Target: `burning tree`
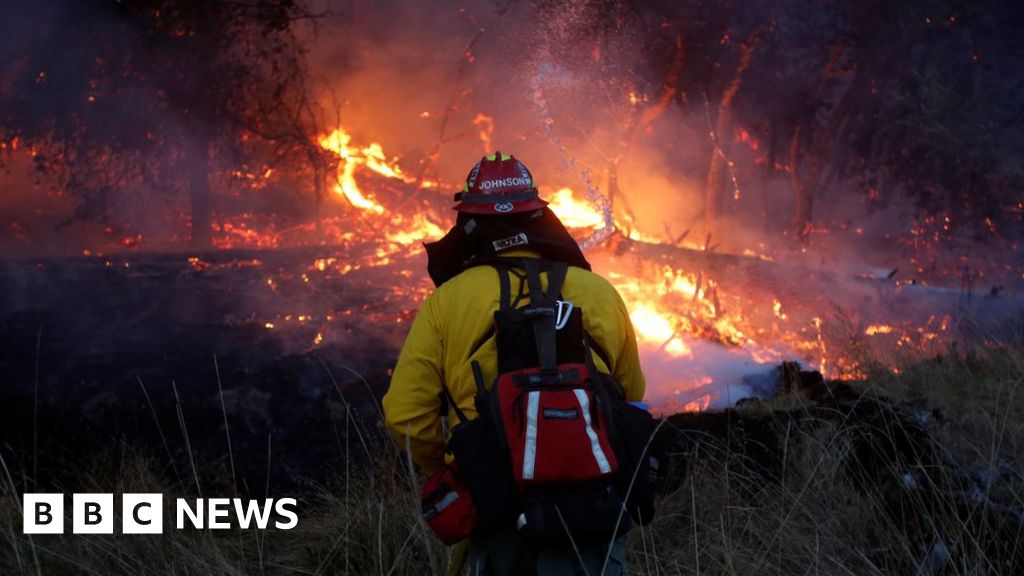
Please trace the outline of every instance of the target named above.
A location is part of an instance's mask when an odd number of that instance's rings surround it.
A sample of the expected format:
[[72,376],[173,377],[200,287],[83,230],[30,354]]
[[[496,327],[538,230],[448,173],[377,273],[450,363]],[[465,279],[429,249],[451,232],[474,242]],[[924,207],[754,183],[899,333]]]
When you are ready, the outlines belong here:
[[148,191],[187,196],[191,209],[191,244],[199,248],[211,245],[212,189],[218,182],[262,176],[282,162],[310,162],[322,175],[324,161],[315,142],[319,112],[309,98],[303,46],[295,30],[295,22],[314,17],[302,3],[291,0],[264,0],[252,3],[196,0],[139,0],[133,1],[50,2],[47,11],[32,3],[15,6],[7,24],[19,28],[3,35],[0,108],[0,139],[7,150],[28,149],[36,174],[82,200],[71,220],[108,221],[114,198],[128,196],[136,206]]
[[[39,171],[81,199],[77,219],[101,221],[126,204],[112,199],[155,192],[191,198],[194,245],[210,243],[211,191],[231,180],[238,197],[221,194],[218,229],[233,235],[213,239],[219,248],[286,248],[309,237],[308,214],[295,226],[296,204],[253,192],[271,179],[287,186],[301,180],[346,211],[327,222],[325,244],[285,271],[269,266],[253,290],[283,299],[267,309],[239,314],[278,334],[295,324],[320,328],[293,338],[302,345],[330,343],[354,308],[334,309],[333,279],[344,285],[391,285],[387,322],[399,323],[430,289],[422,273],[422,240],[440,237],[450,221],[450,192],[458,188],[454,153],[516,144],[540,161],[541,192],[627,299],[643,346],[666,367],[657,380],[684,405],[709,406],[715,385],[732,380],[733,374],[682,373],[692,361],[735,352],[736,363],[767,363],[799,353],[831,377],[853,377],[862,369],[828,331],[834,302],[846,305],[838,315],[852,336],[923,349],[953,333],[956,290],[936,291],[934,306],[902,310],[897,323],[885,311],[914,297],[914,283],[950,280],[949,265],[934,275],[918,264],[898,279],[852,263],[849,272],[826,270],[837,254],[823,248],[820,268],[769,239],[786,228],[802,240],[825,229],[810,224],[846,194],[872,185],[881,199],[919,195],[930,210],[1002,205],[1010,194],[1009,153],[1020,145],[1007,130],[985,134],[964,118],[949,123],[922,102],[950,115],[957,94],[915,80],[923,68],[946,80],[976,64],[942,64],[912,52],[922,41],[918,16],[936,7],[926,1],[907,9],[885,5],[851,7],[805,1],[524,3],[497,7],[492,15],[443,3],[426,7],[398,0],[340,15],[332,24],[337,48],[360,50],[333,87],[345,96],[345,122],[324,126],[306,74],[306,43],[322,63],[333,42],[303,35],[294,23],[313,16],[299,4],[279,0],[244,4],[153,1],[67,6],[57,16],[23,8],[26,34],[5,36],[0,146],[30,154]],[[967,77],[993,89],[966,95],[977,116],[1010,124],[1015,102],[1006,95],[1017,80],[996,82],[993,67]],[[970,23],[968,38],[978,38],[991,23],[976,13],[960,12],[942,31],[936,53],[952,61],[962,43],[952,29]],[[422,42],[450,27],[455,13],[466,20],[442,60],[420,62]],[[885,51],[885,38],[906,27],[907,62]],[[393,9],[417,6],[430,25],[396,23]],[[295,312],[293,290],[311,290],[319,306]],[[261,270],[267,254],[217,255]],[[970,154],[956,155],[952,144],[967,133],[976,136]],[[713,236],[683,232],[701,220],[722,227]],[[211,254],[188,260],[192,272],[215,268]],[[243,227],[249,217],[263,205],[269,214],[256,225]],[[954,188],[974,174],[978,186],[966,195]],[[454,85],[438,81],[442,65],[452,68]],[[915,126],[898,120],[917,111],[923,115]],[[768,235],[750,234],[762,215]],[[980,177],[993,162],[1001,179]],[[389,57],[382,38],[403,48]],[[515,72],[520,80],[508,86],[502,74]],[[976,108],[997,102],[985,116]],[[583,190],[568,188],[578,176]],[[879,253],[879,267],[893,260]]]
[[[548,36],[561,37],[564,50],[578,52],[576,60],[600,66],[598,90],[621,111],[622,147],[608,155],[613,166],[621,165],[637,140],[636,127],[648,127],[672,104],[677,105],[689,130],[701,137],[703,163],[678,167],[704,183],[703,214],[707,230],[726,238],[719,222],[742,211],[744,191],[758,174],[762,191],[774,180],[789,184],[793,199],[785,226],[769,226],[806,242],[813,229],[816,201],[853,189],[862,191],[865,203],[879,208],[902,199],[912,200],[932,217],[964,214],[955,221],[987,234],[1012,220],[1023,179],[1018,159],[1023,150],[1019,132],[1021,77],[1011,71],[1024,62],[1013,32],[1024,20],[1023,11],[996,0],[966,4],[945,1],[834,3],[793,0],[767,3],[760,0],[727,2],[675,2],[541,3],[541,22],[551,22]],[[732,150],[737,142],[745,144],[753,154]],[[764,194],[764,217],[772,217]]]

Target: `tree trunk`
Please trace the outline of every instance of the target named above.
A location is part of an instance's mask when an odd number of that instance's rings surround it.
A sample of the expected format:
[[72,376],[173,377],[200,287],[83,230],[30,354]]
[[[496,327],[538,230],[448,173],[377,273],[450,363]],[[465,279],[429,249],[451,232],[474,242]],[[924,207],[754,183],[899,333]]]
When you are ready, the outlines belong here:
[[[869,86],[864,77],[854,71],[848,73],[854,76],[848,87],[817,134],[818,145],[808,141],[807,135],[801,133],[801,126],[798,118],[790,145],[791,180],[796,201],[793,219],[790,226],[795,236],[801,243],[805,242],[812,228],[814,198],[826,185],[833,148],[846,121],[855,103],[867,93]],[[801,149],[803,149],[804,167],[800,167]],[[823,77],[830,77],[827,69]]]
[[791,226],[797,238],[803,243],[809,233],[813,207],[814,188],[817,180],[816,170],[808,168],[805,173],[805,177],[801,179],[801,171],[798,164],[800,157],[799,153],[801,141],[801,127],[798,123],[794,129],[790,145],[789,155],[791,181],[794,191],[796,202],[796,206]]
[[323,241],[322,207],[324,196],[324,191],[325,171],[323,167],[323,163],[318,163],[315,167],[314,171],[315,207],[315,233],[318,244]]
[[761,171],[761,190],[762,210],[763,230],[766,237],[771,233],[771,215],[769,193],[769,184],[774,175],[778,148],[778,134],[776,122],[772,121],[769,125],[768,131],[769,135],[766,161]]
[[732,79],[726,88],[719,104],[715,128],[711,136],[713,149],[707,177],[705,208],[706,229],[709,234],[715,234],[722,206],[722,198],[727,178],[726,170],[728,163],[728,149],[731,142],[730,136],[733,100],[740,87],[744,74],[748,68],[754,51],[756,37],[753,33],[750,38],[740,46],[740,60]]
[[323,149],[319,147],[316,143],[307,142],[305,147],[308,160],[312,169],[314,181],[314,212],[315,232],[316,238],[318,243],[323,241],[323,215],[322,208],[325,195],[325,186],[329,163],[325,158]]
[[187,155],[186,159],[187,179],[191,208],[191,235],[190,244],[193,249],[205,250],[212,248],[212,212],[210,198],[209,171],[210,163],[209,159],[210,147],[208,138],[197,132],[188,137],[189,141],[186,145]]
[[[717,225],[720,218],[720,213],[724,188],[724,152],[721,148],[721,140],[719,143],[713,144],[712,156],[707,179],[705,205],[705,220],[707,232],[717,237]],[[719,126],[723,125],[722,116],[728,113],[720,109]]]

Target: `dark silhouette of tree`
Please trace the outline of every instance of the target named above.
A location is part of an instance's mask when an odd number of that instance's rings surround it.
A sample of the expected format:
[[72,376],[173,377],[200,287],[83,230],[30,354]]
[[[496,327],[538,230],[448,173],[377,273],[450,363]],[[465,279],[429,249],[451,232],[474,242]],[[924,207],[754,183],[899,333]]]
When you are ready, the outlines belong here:
[[811,227],[815,197],[837,190],[860,188],[879,207],[892,198],[911,198],[929,214],[957,214],[960,223],[983,229],[1007,216],[1006,209],[1020,189],[1021,126],[1024,52],[1014,38],[1024,18],[1024,9],[994,0],[967,3],[944,0],[901,2],[824,3],[795,0],[774,3],[765,16],[771,24],[764,37],[765,50],[753,63],[736,113],[745,125],[759,130],[759,137],[769,141],[789,141],[787,161],[796,202],[790,229],[802,242]]
[[849,2],[808,0],[632,1],[571,3],[549,0],[538,3],[540,15],[585,14],[573,21],[581,48],[627,33],[644,56],[645,65],[631,70],[628,80],[611,79],[652,95],[635,118],[623,121],[627,142],[634,126],[657,119],[664,110],[665,94],[678,105],[694,133],[708,135],[704,144],[707,163],[706,179],[704,216],[710,230],[729,208],[722,200],[736,174],[755,167],[734,165],[729,149],[737,127],[742,126],[767,146],[764,179],[784,179],[792,187],[794,211],[785,231],[803,243],[812,229],[817,199],[844,191],[861,189],[869,206],[883,207],[892,199],[913,199],[924,213],[958,215],[951,229],[961,225],[990,231],[1013,218],[1024,181],[1021,159],[1024,155],[1024,73],[1024,44],[1016,40],[1024,20],[1024,6],[999,0],[934,0]]
[[53,1],[15,5],[4,26],[11,29],[0,42],[0,132],[5,140],[16,138],[35,150],[34,160],[38,174],[51,179],[82,200],[73,218],[102,221],[109,216],[111,194],[135,185],[173,194],[187,194],[191,208],[191,243],[200,249],[211,245],[211,179],[236,167],[295,158],[297,152],[306,153],[314,137],[317,114],[307,94],[303,49],[292,24],[313,15],[296,0],[113,0]]
[[[573,67],[598,80],[572,103],[580,110],[601,109],[603,124],[621,133],[620,143],[604,151],[615,210],[631,213],[625,197],[616,193],[618,168],[651,124],[665,120],[668,107],[677,106],[690,131],[701,136],[699,166],[687,166],[690,177],[705,180],[704,216],[710,230],[739,203],[723,202],[739,177],[761,170],[762,180],[788,183],[793,193],[792,214],[782,228],[803,243],[813,229],[823,198],[860,189],[868,206],[883,208],[891,200],[911,198],[927,214],[956,215],[952,228],[965,225],[990,233],[1012,219],[1024,181],[1024,131],[1020,130],[1024,113],[1024,44],[1015,39],[1024,22],[1024,6],[1000,0],[912,0],[907,2],[818,0],[585,0],[541,0],[526,4],[558,64]],[[109,216],[112,197],[137,188],[190,198],[193,244],[206,247],[210,241],[213,184],[227,173],[272,164],[292,168],[291,174],[311,172],[318,207],[333,160],[315,142],[323,114],[310,94],[305,50],[293,24],[314,15],[298,0],[43,0],[9,5],[0,40],[0,140],[32,148],[37,171],[82,200],[74,218],[100,222]],[[762,168],[736,163],[730,147],[740,126],[766,145]],[[593,119],[581,113],[575,130],[586,135]]]

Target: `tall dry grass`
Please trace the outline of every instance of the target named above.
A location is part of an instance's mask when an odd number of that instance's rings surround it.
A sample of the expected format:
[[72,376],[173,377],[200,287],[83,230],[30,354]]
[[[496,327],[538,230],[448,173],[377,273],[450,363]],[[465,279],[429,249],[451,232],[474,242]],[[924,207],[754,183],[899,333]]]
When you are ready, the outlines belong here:
[[[934,419],[928,428],[943,456],[943,465],[893,475],[907,484],[859,482],[848,466],[852,444],[843,421],[823,420],[819,426],[794,429],[785,443],[781,479],[769,481],[752,465],[709,444],[691,464],[679,487],[662,497],[654,523],[629,534],[630,573],[647,575],[938,574],[1009,574],[1024,565],[1024,533],[1010,524],[994,524],[990,518],[1012,517],[1024,510],[1024,477],[1020,463],[1024,449],[1024,345],[987,350],[967,357],[907,364],[898,375],[880,368],[856,388],[866,394],[888,397],[901,406]],[[417,479],[395,446],[374,441],[380,434],[368,426],[351,435],[350,450],[371,453],[370,464],[347,466],[345,472],[300,497],[300,523],[294,530],[174,530],[172,508],[165,506],[165,530],[163,535],[21,535],[20,495],[30,483],[28,471],[6,468],[0,482],[0,574],[197,574],[442,574],[451,551],[434,541],[418,518]],[[117,446],[81,471],[79,492],[164,492],[170,497],[195,497],[198,487],[171,482],[166,462],[127,446]],[[766,403],[739,408],[749,412],[799,409],[805,399],[786,395]],[[204,496],[230,496],[229,479],[221,486],[202,486]],[[900,509],[893,511],[893,490]]]

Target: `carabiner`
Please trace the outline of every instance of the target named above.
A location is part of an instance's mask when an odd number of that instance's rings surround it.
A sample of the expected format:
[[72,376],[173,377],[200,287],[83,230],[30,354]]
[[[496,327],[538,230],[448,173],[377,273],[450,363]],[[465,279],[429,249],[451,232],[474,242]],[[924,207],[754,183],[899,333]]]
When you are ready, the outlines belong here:
[[556,314],[555,329],[560,330],[565,327],[568,321],[574,306],[573,306],[572,302],[568,301],[556,300],[557,307]]

